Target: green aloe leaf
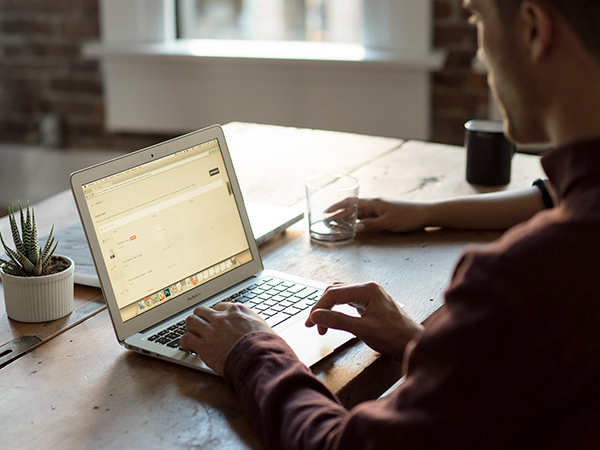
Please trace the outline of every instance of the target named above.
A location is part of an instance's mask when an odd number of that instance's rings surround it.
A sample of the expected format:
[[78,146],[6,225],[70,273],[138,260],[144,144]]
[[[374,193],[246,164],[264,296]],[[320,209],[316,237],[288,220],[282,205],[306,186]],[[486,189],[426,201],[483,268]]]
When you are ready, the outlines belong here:
[[49,234],[47,238],[45,246],[40,251],[40,258],[45,261],[48,259],[51,247],[54,243],[55,242],[55,238],[53,234],[54,229],[54,225],[53,225]]
[[38,255],[38,251],[37,232],[35,229],[34,223],[29,205],[27,205],[27,215],[25,223],[25,230],[23,230],[23,239],[26,251],[24,253],[28,260],[34,263],[37,262]]
[[32,247],[30,251],[29,259],[36,262],[39,257],[39,245],[37,229],[34,210],[32,208],[31,212],[32,218],[32,231],[31,233]]
[[6,254],[14,263],[19,264],[18,259],[18,254],[9,247],[6,244],[3,238],[1,232],[0,234],[0,240],[2,244]]
[[14,212],[14,208],[10,206],[9,211],[9,218],[11,229],[12,236],[15,247],[20,252],[24,253],[25,251],[24,245],[21,238],[15,217]]
[[45,267],[48,263],[51,257],[53,256],[56,249],[58,245],[58,241],[56,241],[51,251],[41,258],[42,260],[43,267]]
[[39,258],[33,269],[32,274],[35,276],[39,276],[42,274],[43,266],[41,258],[40,260]]
[[33,273],[35,268],[35,264],[31,261],[24,255],[22,253],[18,253],[18,262],[26,273],[31,274]]
[[[21,234],[23,234],[25,229],[25,214],[24,216],[22,205],[20,201],[18,201],[19,205],[20,212],[21,228]],[[29,207],[29,203],[27,201],[27,207]]]
[[19,200],[19,207],[21,227],[20,233],[15,214],[13,205],[9,209],[9,216],[13,240],[15,244],[16,250],[11,249],[5,242],[0,232],[0,240],[5,251],[10,260],[8,261],[0,260],[0,264],[5,272],[20,276],[32,275],[37,276],[42,275],[47,267],[58,245],[58,241],[54,235],[54,226],[52,226],[50,233],[43,247],[41,248],[38,241],[38,236],[36,220],[34,211],[27,202],[25,210]]
[[2,270],[6,273],[16,276],[23,276],[24,274],[22,271],[20,266],[11,262],[7,262],[9,263],[2,265]]

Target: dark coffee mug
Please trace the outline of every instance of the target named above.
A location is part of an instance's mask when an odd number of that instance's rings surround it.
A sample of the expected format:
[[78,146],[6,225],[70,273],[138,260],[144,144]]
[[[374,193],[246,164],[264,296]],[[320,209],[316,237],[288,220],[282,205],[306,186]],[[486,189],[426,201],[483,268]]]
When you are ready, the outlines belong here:
[[504,136],[502,121],[480,120],[472,120],[465,123],[465,146],[467,155],[466,170],[466,180],[472,184],[488,186],[506,185],[510,182],[511,174],[511,161],[516,147]]

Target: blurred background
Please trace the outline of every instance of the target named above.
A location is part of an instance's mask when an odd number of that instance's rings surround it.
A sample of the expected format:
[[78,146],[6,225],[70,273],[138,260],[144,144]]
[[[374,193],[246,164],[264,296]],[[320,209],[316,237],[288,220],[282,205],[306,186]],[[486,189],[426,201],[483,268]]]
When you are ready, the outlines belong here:
[[[36,201],[68,187],[68,174],[75,169],[208,125],[238,120],[431,140],[436,142],[462,145],[464,121],[492,116],[485,74],[474,62],[477,32],[467,22],[460,0],[204,0],[0,0],[0,212],[17,199]],[[204,42],[195,39],[322,43],[338,55],[364,47],[375,55],[359,62],[352,56],[331,62],[325,56],[292,58],[284,64],[281,57],[251,58],[254,46],[245,54],[207,56]],[[400,38],[394,24],[414,30]],[[320,47],[310,47],[309,51],[320,56]],[[423,123],[412,123],[416,116]]]

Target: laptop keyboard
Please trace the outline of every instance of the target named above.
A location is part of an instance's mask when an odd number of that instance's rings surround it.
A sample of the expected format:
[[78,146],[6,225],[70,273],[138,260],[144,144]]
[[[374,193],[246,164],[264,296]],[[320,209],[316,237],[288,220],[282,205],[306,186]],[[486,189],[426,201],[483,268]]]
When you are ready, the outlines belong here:
[[[268,277],[262,279],[259,283],[253,284],[225,299],[221,302],[234,302],[243,303],[258,314],[272,327],[276,326],[295,316],[304,310],[313,306],[321,296],[323,291],[315,288],[277,278]],[[179,348],[179,339],[185,332],[185,321],[183,320],[149,337],[148,340],[174,348]]]
[[149,337],[148,340],[154,342],[161,344],[166,345],[173,348],[179,348],[179,338],[186,332],[185,325],[185,321],[183,320],[176,324],[169,327]]

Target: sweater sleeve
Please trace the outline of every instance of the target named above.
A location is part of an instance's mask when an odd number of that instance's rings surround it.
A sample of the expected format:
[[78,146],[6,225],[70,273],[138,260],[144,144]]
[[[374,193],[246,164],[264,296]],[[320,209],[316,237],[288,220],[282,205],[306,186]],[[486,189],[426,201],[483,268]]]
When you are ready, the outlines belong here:
[[348,412],[327,388],[317,380],[307,367],[300,363],[291,349],[279,336],[267,333],[257,332],[246,336],[238,342],[226,360],[225,369],[225,380],[239,397],[245,413],[267,449],[277,450],[292,449],[316,450],[337,449],[345,450],[399,448],[399,425],[402,420],[412,424],[426,419],[426,414],[408,415],[398,411],[396,403],[387,401],[367,402]]
[[297,449],[321,449],[334,448],[334,441],[343,422],[347,411],[327,388],[315,378],[310,370],[299,361],[292,350],[283,339],[276,335],[268,333],[256,332],[246,336],[237,343],[230,353],[225,364],[224,374],[226,382],[238,396],[244,408],[245,414],[259,434],[268,449],[292,448]]

